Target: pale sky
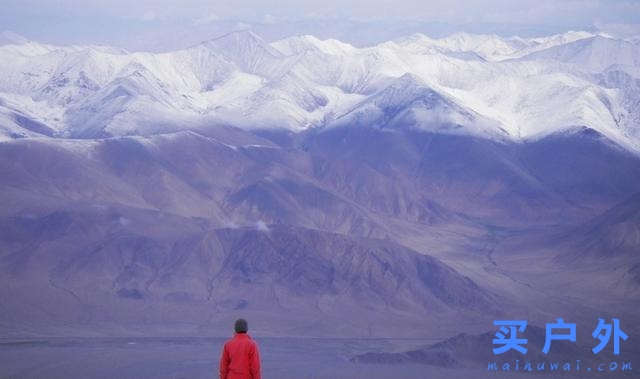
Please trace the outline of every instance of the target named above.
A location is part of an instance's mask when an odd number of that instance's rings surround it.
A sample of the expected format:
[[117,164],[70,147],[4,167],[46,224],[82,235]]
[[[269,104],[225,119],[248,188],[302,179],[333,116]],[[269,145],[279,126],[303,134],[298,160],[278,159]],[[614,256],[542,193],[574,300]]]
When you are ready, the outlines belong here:
[[0,0],[0,31],[9,30],[34,40],[58,44],[109,44],[133,50],[167,50],[188,46],[233,30],[250,28],[267,40],[271,40],[295,34],[312,34],[322,38],[335,38],[358,45],[366,45],[418,32],[437,37],[460,31],[505,35],[538,36],[572,30],[600,30],[623,36],[640,34],[640,0],[469,0],[463,1],[445,0],[291,0],[269,1],[246,0],[209,1],[201,0]]

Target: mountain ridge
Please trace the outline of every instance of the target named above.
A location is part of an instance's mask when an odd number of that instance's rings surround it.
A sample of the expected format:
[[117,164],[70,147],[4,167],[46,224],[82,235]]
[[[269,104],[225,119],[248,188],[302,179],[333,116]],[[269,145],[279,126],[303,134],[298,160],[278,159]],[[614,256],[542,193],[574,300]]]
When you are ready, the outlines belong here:
[[[435,40],[420,34],[360,49],[336,40],[320,40],[312,36],[289,37],[269,44],[248,29],[229,33],[181,50],[157,54],[125,51],[97,46],[55,47],[9,36],[12,43],[0,46],[0,67],[6,74],[0,81],[0,138],[4,140],[35,135],[11,120],[10,114],[17,111],[22,118],[45,125],[54,137],[91,138],[122,135],[149,135],[190,128],[210,128],[217,124],[228,124],[247,129],[283,129],[298,132],[317,127],[329,127],[341,122],[359,104],[374,101],[408,75],[448,101],[449,108],[466,109],[465,113],[474,115],[473,120],[463,117],[457,123],[467,128],[441,129],[441,133],[468,132],[487,139],[504,138],[514,141],[539,138],[580,125],[592,128],[630,151],[640,151],[640,134],[632,105],[640,102],[640,91],[624,82],[600,79],[613,68],[637,80],[636,62],[640,47],[629,42],[586,32],[574,32],[542,38],[506,38],[489,35],[458,34]],[[104,99],[104,92],[131,76],[140,74],[150,79],[126,100],[117,104]],[[409,103],[404,113],[409,114],[415,127],[432,130],[441,120],[442,112],[431,109],[417,109]],[[584,57],[567,63],[566,54],[553,53],[562,50],[576,50],[571,56]],[[610,60],[608,64],[594,63],[595,53]],[[607,53],[610,44],[624,55]],[[484,126],[478,130],[472,126],[480,119]]]

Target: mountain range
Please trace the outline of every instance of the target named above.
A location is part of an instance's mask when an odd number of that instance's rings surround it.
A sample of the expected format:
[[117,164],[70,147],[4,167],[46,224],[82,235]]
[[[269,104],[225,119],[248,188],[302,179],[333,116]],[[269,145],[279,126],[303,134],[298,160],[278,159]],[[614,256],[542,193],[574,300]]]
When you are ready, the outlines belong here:
[[44,135],[78,138],[152,134],[222,124],[248,129],[277,128],[298,131],[362,122],[382,128],[401,124],[446,133],[472,135],[496,140],[523,141],[581,127],[591,128],[627,149],[638,151],[637,110],[639,95],[636,80],[640,63],[640,46],[635,42],[584,32],[573,32],[541,38],[504,38],[493,35],[456,34],[442,39],[432,39],[420,34],[363,48],[357,48],[336,40],[320,40],[311,36],[298,36],[268,43],[249,30],[234,32],[179,51],[160,53],[129,52],[105,46],[52,46],[29,41],[8,33],[0,50],[0,62],[3,76],[0,80],[0,100],[2,139]]
[[268,43],[250,31],[237,31],[177,51],[161,53],[133,52],[106,46],[51,46],[3,32],[0,43],[0,329],[6,335],[224,334],[237,314],[249,315],[260,334],[268,335],[453,337],[461,332],[482,335],[497,317],[528,317],[537,325],[561,316],[588,323],[607,315],[625,320],[629,335],[637,331],[637,305],[640,300],[638,218],[640,186],[640,44],[586,31],[536,38],[459,34],[436,40],[419,34],[360,49],[339,41],[296,36]]

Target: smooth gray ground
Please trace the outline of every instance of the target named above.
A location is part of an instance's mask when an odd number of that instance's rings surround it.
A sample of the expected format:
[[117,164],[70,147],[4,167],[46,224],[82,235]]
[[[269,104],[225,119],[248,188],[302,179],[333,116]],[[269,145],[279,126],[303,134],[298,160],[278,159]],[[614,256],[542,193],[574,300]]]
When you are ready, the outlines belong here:
[[[35,340],[10,343],[6,341],[0,344],[0,378],[120,378],[217,378],[218,359],[224,338],[118,338],[102,339],[71,339]],[[431,343],[427,340],[343,339],[263,338],[258,340],[262,349],[263,378],[426,378],[486,378],[505,377],[503,373],[487,373],[484,368],[470,369],[446,369],[423,365],[402,364],[398,365],[358,364],[349,362],[348,358],[354,354],[374,350],[403,349]],[[527,377],[539,377],[528,373]]]

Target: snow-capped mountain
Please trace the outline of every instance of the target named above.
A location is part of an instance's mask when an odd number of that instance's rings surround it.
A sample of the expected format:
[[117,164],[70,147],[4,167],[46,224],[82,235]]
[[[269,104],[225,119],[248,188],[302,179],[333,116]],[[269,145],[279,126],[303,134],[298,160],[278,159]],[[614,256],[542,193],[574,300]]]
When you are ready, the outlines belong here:
[[331,125],[356,126],[360,125],[384,128],[395,128],[412,127],[433,132],[442,132],[454,134],[463,134],[479,136],[506,137],[506,131],[500,128],[495,121],[485,118],[469,108],[462,107],[447,97],[435,91],[419,78],[412,74],[404,74],[383,89],[368,97],[347,112],[336,119]]
[[[43,135],[86,138],[125,135],[146,135],[181,129],[208,128],[222,124],[246,128],[281,128],[294,131],[364,122],[378,127],[409,126],[440,133],[466,133],[491,139],[521,141],[541,138],[554,133],[586,127],[596,131],[629,150],[640,151],[640,143],[635,106],[640,98],[637,87],[629,84],[640,77],[640,45],[585,31],[538,38],[503,37],[460,33],[438,40],[419,34],[360,49],[336,40],[320,40],[311,36],[298,36],[268,43],[250,31],[238,31],[177,51],[157,54],[127,51],[103,46],[54,46],[36,43],[10,33],[3,33],[0,47],[0,138],[5,139]],[[613,70],[618,77],[627,79],[611,80]]]
[[[129,332],[153,335],[200,335],[207,329],[228,333],[228,321],[239,313],[273,326],[273,335],[415,337],[417,331],[432,338],[433,330],[461,332],[460,325],[489,325],[497,317],[547,318],[550,313],[595,320],[603,306],[636,326],[639,288],[638,225],[640,190],[640,80],[637,71],[638,44],[583,32],[531,39],[462,34],[436,40],[419,34],[361,49],[338,41],[299,36],[268,43],[249,31],[231,33],[181,50],[163,53],[130,52],[101,46],[56,46],[41,44],[7,33],[0,40],[0,299],[0,331],[5,335],[57,335],[62,330],[74,335],[123,335]],[[602,297],[602,283],[621,284]]]
[[537,51],[525,56],[524,60],[545,60],[561,62],[569,64],[586,71],[601,72],[612,67],[621,67],[637,76],[640,71],[640,50],[637,45],[627,41],[610,38],[602,36],[594,36],[578,40],[569,43],[557,45],[546,49]]

